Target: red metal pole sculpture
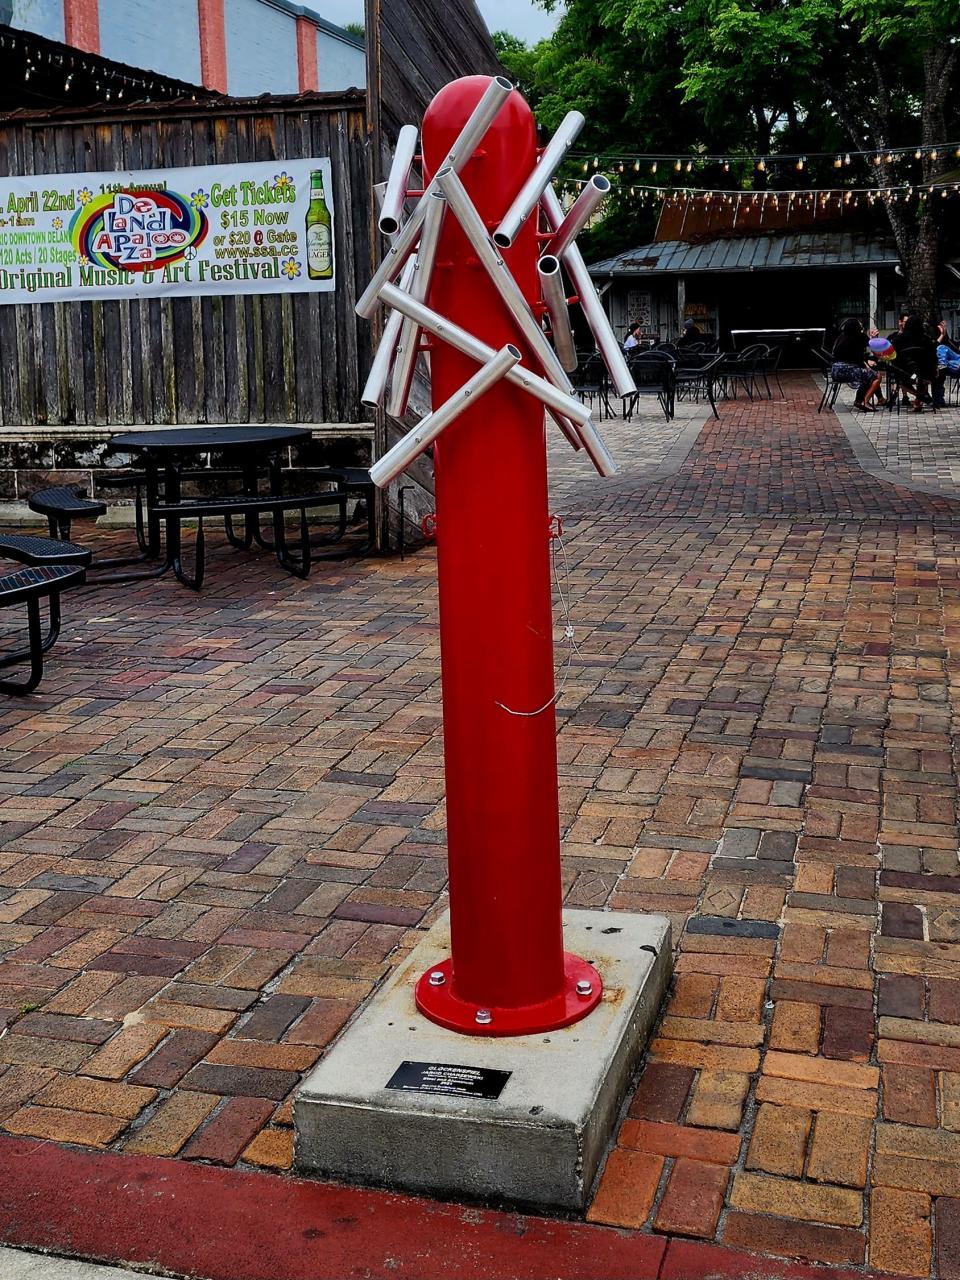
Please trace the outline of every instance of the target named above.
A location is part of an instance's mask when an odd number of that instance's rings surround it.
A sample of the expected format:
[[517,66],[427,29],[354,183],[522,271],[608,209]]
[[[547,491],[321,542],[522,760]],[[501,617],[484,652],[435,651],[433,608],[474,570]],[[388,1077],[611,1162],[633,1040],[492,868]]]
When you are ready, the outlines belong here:
[[[450,83],[433,100],[424,118],[421,165],[424,191],[406,222],[402,219],[415,147],[405,129],[381,209],[381,230],[397,236],[356,310],[369,316],[380,299],[394,310],[363,397],[381,404],[389,391],[389,411],[403,414],[421,334],[429,334],[433,412],[374,465],[372,476],[384,486],[430,444],[434,445],[452,956],[419,979],[415,999],[427,1018],[469,1035],[519,1035],[563,1027],[586,1015],[602,998],[601,978],[588,962],[563,950],[545,411],[576,448],[583,446],[601,474],[613,475],[614,465],[566,375],[574,359],[558,258],[567,266],[620,395],[630,393],[632,382],[572,239],[597,200],[563,217],[549,180],[584,120],[571,112],[537,163],[535,121],[525,101],[506,81],[477,76]],[[549,314],[556,350],[547,340],[541,322]]]

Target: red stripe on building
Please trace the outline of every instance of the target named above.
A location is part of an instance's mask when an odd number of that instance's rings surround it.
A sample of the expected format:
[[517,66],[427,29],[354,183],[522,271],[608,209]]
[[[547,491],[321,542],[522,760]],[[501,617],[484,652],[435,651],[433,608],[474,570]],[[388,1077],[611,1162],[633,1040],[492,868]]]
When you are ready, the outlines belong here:
[[308,19],[298,16],[296,20],[297,48],[300,92],[318,91],[319,87],[317,29]]
[[99,54],[101,49],[98,0],[64,0],[65,44],[90,53]]
[[201,59],[201,77],[203,85],[222,93],[228,93],[228,76],[224,8],[224,0],[197,0]]

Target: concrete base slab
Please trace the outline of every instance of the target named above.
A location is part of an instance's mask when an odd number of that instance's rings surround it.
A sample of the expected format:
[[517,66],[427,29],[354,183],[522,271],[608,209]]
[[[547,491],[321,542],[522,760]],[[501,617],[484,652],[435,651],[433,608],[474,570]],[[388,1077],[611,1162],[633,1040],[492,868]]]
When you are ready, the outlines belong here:
[[449,955],[449,922],[446,916],[432,928],[306,1079],[295,1100],[296,1169],[347,1182],[539,1208],[583,1209],[610,1138],[626,1091],[662,1001],[672,968],[669,921],[665,916],[576,910],[564,913],[565,948],[594,963],[604,981],[603,1001],[591,1015],[567,1028],[541,1035],[501,1038],[466,1037],[431,1023],[415,1009],[414,987],[421,974]]

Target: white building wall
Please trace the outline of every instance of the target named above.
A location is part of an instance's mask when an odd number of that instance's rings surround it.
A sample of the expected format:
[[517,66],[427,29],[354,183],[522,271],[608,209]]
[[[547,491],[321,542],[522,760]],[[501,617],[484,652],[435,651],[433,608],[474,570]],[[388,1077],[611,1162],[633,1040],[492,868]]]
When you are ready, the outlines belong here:
[[47,38],[63,42],[65,31],[63,0],[11,0],[0,0],[0,20],[14,27],[32,32]]
[[318,82],[320,91],[334,91],[355,87],[362,88],[365,84],[366,68],[364,50],[337,38],[321,28],[317,35],[318,57]]
[[228,73],[228,92],[235,96],[254,96],[266,93],[277,94],[291,94],[299,92],[299,79],[295,17],[258,0],[230,0],[225,7],[226,42]]
[[99,0],[101,47],[103,56],[132,66],[149,69],[170,77],[196,84],[201,84],[201,62],[197,0],[107,0]]

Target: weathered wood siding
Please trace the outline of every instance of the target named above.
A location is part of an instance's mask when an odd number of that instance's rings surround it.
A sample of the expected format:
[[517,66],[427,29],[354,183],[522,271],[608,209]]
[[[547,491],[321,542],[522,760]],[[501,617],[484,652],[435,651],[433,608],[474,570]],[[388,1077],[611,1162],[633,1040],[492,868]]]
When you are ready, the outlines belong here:
[[[400,127],[408,123],[420,125],[424,111],[435,94],[449,81],[471,74],[503,74],[490,36],[474,0],[366,0],[368,121],[373,140],[373,164],[376,182],[385,178]],[[399,517],[395,497],[400,484],[407,487],[408,540],[417,540],[420,518],[433,508],[434,481],[431,462],[425,456],[405,472],[390,493],[394,527]],[[382,411],[378,413],[374,452],[379,456],[428,408],[425,384],[419,383],[405,423],[398,425]],[[384,243],[376,233],[375,249],[379,259]]]
[[474,0],[366,0],[368,43],[368,87],[371,93],[371,126],[388,147],[393,147],[400,127],[406,123],[419,123],[429,101],[445,83],[466,75],[503,73],[490,36]]
[[65,424],[113,426],[148,423],[263,422],[339,423],[369,419],[358,398],[370,357],[370,328],[353,314],[358,284],[370,278],[369,149],[363,93],[238,102],[170,104],[74,116],[0,118],[0,175],[132,170],[329,156],[333,167],[337,289],[329,293],[0,305],[0,425],[24,427]]

